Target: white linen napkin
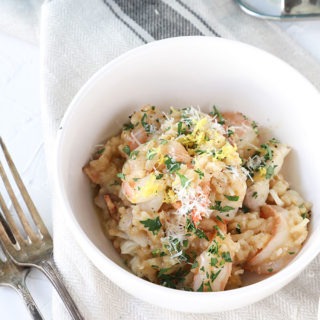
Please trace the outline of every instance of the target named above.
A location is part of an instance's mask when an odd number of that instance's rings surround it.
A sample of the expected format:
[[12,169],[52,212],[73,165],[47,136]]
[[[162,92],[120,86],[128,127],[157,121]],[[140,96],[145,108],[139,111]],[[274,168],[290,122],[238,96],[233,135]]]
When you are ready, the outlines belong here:
[[[41,44],[42,85],[42,98],[44,125],[46,136],[49,165],[52,158],[52,150],[59,124],[68,105],[75,94],[89,77],[103,65],[125,51],[153,40],[180,35],[196,35],[219,36],[239,40],[257,46],[274,54],[286,61],[297,69],[320,89],[320,65],[288,37],[276,23],[254,19],[242,13],[232,0],[173,0],[136,1],[116,0],[53,0],[46,1],[42,8],[40,44]],[[316,319],[320,287],[317,280],[320,263],[320,256],[298,277],[282,290],[268,298],[255,304],[234,311],[208,315],[185,314],[159,308],[139,300],[127,294],[103,276],[86,257],[72,237],[64,221],[60,205],[54,202],[53,215],[55,256],[56,262],[67,286],[85,318],[89,320],[112,319],[185,319]],[[59,320],[70,318],[58,298],[54,295],[53,308],[53,318]]]

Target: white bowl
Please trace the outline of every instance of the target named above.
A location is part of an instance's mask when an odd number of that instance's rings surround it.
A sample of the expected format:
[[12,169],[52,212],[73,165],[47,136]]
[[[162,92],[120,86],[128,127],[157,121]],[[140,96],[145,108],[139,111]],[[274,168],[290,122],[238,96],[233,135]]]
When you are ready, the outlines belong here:
[[[164,40],[151,43],[130,51],[109,63],[99,71],[86,83],[73,100],[64,118],[60,132],[57,153],[57,185],[58,193],[74,236],[91,261],[112,281],[131,294],[153,304],[171,309],[188,312],[215,312],[233,309],[253,303],[275,292],[288,283],[302,271],[319,252],[320,234],[320,203],[318,199],[320,187],[320,164],[319,142],[320,96],[316,89],[299,73],[282,61],[271,55],[258,49],[241,43],[218,38],[202,37],[183,37]],[[88,180],[82,172],[82,168],[89,158],[94,146],[106,138],[118,132],[130,113],[145,104],[151,104],[165,108],[170,106],[183,107],[192,105],[201,107],[202,111],[209,111],[214,104],[222,110],[240,111],[248,115],[260,124],[271,128],[274,136],[293,147],[293,151],[288,158],[286,164],[286,176],[291,184],[309,201],[313,202],[313,212],[309,236],[300,253],[285,269],[265,279],[245,287],[223,292],[208,293],[180,291],[159,286],[139,278],[128,271],[123,264],[120,258],[102,232],[94,209]],[[252,277],[249,282],[256,281]]]

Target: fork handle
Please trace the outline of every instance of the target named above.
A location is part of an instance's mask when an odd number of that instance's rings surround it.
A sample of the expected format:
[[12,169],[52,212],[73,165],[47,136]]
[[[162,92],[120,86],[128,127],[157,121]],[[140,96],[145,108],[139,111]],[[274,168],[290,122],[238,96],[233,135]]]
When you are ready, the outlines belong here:
[[14,284],[14,287],[22,297],[26,306],[29,311],[32,318],[32,319],[37,320],[44,320],[43,315],[42,317],[41,313],[32,297],[27,287],[26,286],[25,281],[24,279],[20,279],[19,281]]
[[71,316],[73,320],[84,320],[84,319],[80,313],[80,312],[72,298],[68,292],[60,276],[57,268],[53,259],[53,258],[52,254],[48,259],[41,261],[37,266],[47,277],[51,282],[60,296]]

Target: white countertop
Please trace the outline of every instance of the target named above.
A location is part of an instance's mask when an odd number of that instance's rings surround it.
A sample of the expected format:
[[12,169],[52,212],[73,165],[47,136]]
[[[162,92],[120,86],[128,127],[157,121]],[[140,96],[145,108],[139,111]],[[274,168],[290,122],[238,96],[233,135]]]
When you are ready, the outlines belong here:
[[[49,188],[47,179],[48,175],[45,164],[43,136],[41,124],[40,93],[39,94],[40,82],[39,47],[0,33],[0,133],[10,151],[30,193],[38,209],[50,231],[52,231]],[[281,27],[294,39],[305,48],[320,62],[320,20],[302,21],[280,23]],[[31,271],[27,283],[45,318],[51,320],[51,298],[52,290],[51,286],[41,273],[37,271]],[[7,320],[30,319],[20,297],[10,288],[0,287],[0,301],[1,319]]]

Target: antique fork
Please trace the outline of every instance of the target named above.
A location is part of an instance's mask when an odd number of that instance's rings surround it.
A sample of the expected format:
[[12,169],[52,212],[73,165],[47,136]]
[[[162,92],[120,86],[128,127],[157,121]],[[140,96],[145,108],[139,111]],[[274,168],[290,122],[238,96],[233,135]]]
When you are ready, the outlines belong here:
[[[8,286],[14,289],[21,295],[24,300],[25,304],[29,311],[31,316],[35,320],[43,320],[41,313],[31,295],[27,287],[26,288],[25,280],[27,275],[29,271],[29,268],[23,268],[15,265],[12,261],[10,257],[0,243],[0,247],[2,250],[3,255],[3,259],[0,258],[0,285],[4,286]],[[0,220],[2,224],[6,227],[6,221],[3,219],[1,211],[0,214]]]
[[20,221],[26,237],[23,234],[19,229],[12,216],[0,192],[0,206],[3,212],[8,226],[15,238],[11,240],[3,225],[0,222],[0,238],[8,253],[14,262],[20,266],[36,267],[46,275],[56,289],[70,314],[72,318],[78,320],[83,318],[63,283],[55,265],[53,257],[53,244],[52,239],[25,187],[4,143],[0,136],[0,144],[7,163],[13,177],[28,210],[36,227],[37,231],[35,232],[28,220],[14,192],[4,168],[0,161],[0,173],[3,183],[12,202],[14,208]]

